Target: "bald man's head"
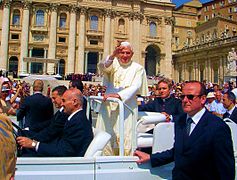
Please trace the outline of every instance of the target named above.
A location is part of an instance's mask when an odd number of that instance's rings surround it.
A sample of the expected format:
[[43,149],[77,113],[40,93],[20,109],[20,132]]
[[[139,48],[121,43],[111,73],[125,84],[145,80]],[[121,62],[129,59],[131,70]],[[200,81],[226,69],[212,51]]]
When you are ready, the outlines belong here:
[[64,112],[70,115],[71,114],[77,110],[80,109],[82,109],[83,105],[83,95],[81,91],[77,89],[70,89],[68,90],[63,94],[62,101],[63,102],[62,105],[64,108]]

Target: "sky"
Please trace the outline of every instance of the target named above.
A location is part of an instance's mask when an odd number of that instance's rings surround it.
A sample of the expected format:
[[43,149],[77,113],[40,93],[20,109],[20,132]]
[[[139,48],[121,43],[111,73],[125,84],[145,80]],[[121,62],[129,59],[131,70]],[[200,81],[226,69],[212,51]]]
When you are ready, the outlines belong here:
[[[184,3],[192,1],[190,0],[172,0],[173,3],[177,5],[175,6],[179,6],[183,4]],[[203,3],[211,1],[212,0],[200,0],[201,3]]]

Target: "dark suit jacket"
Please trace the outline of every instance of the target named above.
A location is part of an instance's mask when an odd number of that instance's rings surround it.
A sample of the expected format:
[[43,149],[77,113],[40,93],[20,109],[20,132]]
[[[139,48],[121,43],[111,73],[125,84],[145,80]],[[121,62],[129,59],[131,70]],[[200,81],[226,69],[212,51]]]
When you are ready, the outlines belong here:
[[46,127],[50,124],[50,121],[53,116],[53,105],[51,99],[45,96],[40,93],[36,93],[36,94],[30,96],[26,98],[24,102],[21,105],[17,114],[17,120],[19,121],[23,121],[24,116],[25,118],[25,123],[24,127],[29,127],[30,131],[34,132],[38,132]]
[[54,115],[49,126],[45,128],[41,131],[35,134],[32,138],[33,139],[42,142],[47,142],[52,140],[56,138],[56,137],[60,137],[62,135],[65,123],[67,121],[68,115],[63,112],[62,111],[61,113],[59,109]]
[[154,101],[148,102],[147,104],[138,106],[138,110],[141,111],[158,112],[164,112],[168,113],[168,114],[173,116],[173,121],[175,121],[175,120],[179,115],[183,113],[182,105],[181,100],[178,99],[173,97],[170,97],[165,100],[165,103],[161,98],[157,97],[159,98],[155,98]]
[[230,129],[226,123],[216,116],[212,115],[210,112],[206,111],[194,129],[190,136],[187,136],[186,129],[186,114],[182,115],[175,123],[175,140],[174,147],[169,150],[151,155],[151,162],[152,166],[159,166],[174,161],[175,165],[173,171],[173,179],[182,180],[190,179],[191,180],[217,180],[221,179],[226,180],[234,180],[235,174],[235,162],[232,142]]
[[47,143],[40,142],[40,144],[37,153],[38,156],[44,156],[57,157],[55,156],[62,157],[68,156],[72,157],[76,156],[83,157],[87,149],[93,138],[92,126],[86,117],[84,112],[82,110],[78,112],[70,119],[70,121],[65,122],[65,128],[64,126],[63,134],[59,137],[55,138],[54,140]]
[[[237,123],[237,107],[235,107],[232,113],[229,118],[232,120],[236,123]],[[223,116],[223,119],[228,117],[227,111]]]

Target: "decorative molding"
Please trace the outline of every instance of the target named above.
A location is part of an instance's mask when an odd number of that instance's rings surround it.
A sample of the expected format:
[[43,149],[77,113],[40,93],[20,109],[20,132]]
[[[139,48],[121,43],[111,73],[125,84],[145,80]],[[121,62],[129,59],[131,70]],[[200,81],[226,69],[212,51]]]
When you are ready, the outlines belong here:
[[45,36],[43,35],[36,34],[34,35],[33,36],[34,41],[38,41],[39,42],[40,41],[44,41]]
[[134,15],[134,19],[137,20],[143,20],[144,19],[144,15],[143,14],[139,12],[135,12]]
[[4,3],[3,6],[4,4],[4,8],[10,8],[11,2],[10,0],[6,0],[2,3]]
[[69,5],[70,11],[72,13],[76,13],[78,9],[78,6],[74,4],[70,4],[72,5]]
[[56,12],[57,12],[58,8],[60,5],[59,3],[51,3],[50,5],[50,9],[53,13],[53,11]]
[[174,19],[174,17],[165,17],[165,19],[164,20],[166,25],[170,25],[173,26],[175,22]]
[[80,14],[86,15],[88,10],[88,7],[85,7],[81,6],[80,9]]
[[104,14],[105,17],[109,17],[109,19],[112,15],[112,10],[110,9],[105,9],[103,14]]
[[155,16],[147,16],[146,19],[147,19],[147,23],[150,24],[152,22],[154,22],[158,24],[159,26],[162,22],[162,17],[158,16],[154,17]]
[[128,18],[131,20],[138,20],[142,21],[144,19],[144,15],[142,13],[138,12],[131,12],[128,14]]
[[25,10],[29,10],[30,9],[32,4],[29,0],[24,0],[26,1],[22,1],[23,7]]
[[18,50],[18,47],[16,46],[10,46],[10,51],[15,52],[19,51]]

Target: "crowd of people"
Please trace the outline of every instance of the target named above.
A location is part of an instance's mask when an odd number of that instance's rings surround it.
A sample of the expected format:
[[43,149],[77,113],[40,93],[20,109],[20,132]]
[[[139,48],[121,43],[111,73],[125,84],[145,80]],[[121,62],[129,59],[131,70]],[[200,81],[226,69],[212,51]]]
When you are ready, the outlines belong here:
[[[68,87],[62,85],[55,87],[51,90],[50,97],[43,94],[44,81],[38,79],[33,82],[33,94],[30,94],[30,85],[24,82],[1,77],[1,96],[0,113],[7,115],[16,115],[22,129],[20,136],[15,139],[21,148],[21,156],[46,156],[50,157],[55,156],[84,156],[86,150],[93,139],[92,122],[91,114],[87,116],[87,97],[93,95],[102,96],[103,100],[98,111],[98,116],[95,127],[101,130],[107,131],[112,137],[110,141],[104,149],[104,155],[118,155],[120,142],[119,139],[120,135],[118,129],[119,110],[117,105],[106,101],[107,98],[117,98],[129,106],[133,111],[136,118],[138,115],[138,111],[144,111],[159,112],[165,115],[167,122],[174,122],[175,126],[175,142],[172,149],[159,153],[152,154],[145,150],[132,152],[131,144],[133,127],[132,128],[133,119],[130,112],[125,110],[124,129],[124,135],[125,139],[124,146],[126,156],[134,154],[139,157],[138,163],[150,162],[154,166],[159,166],[174,161],[173,179],[234,179],[235,169],[233,147],[230,129],[223,119],[227,118],[237,123],[237,110],[236,106],[237,92],[234,83],[225,83],[222,88],[217,84],[194,81],[189,81],[178,83],[166,78],[160,78],[156,85],[148,86],[146,73],[144,68],[132,60],[133,54],[133,50],[131,44],[127,42],[120,42],[111,55],[97,66],[103,74],[104,81],[103,85],[82,84],[83,77],[78,75],[72,77]],[[152,128],[147,133],[153,133]],[[15,176],[13,172],[9,177]],[[16,162],[11,159],[13,165]],[[54,110],[53,105],[58,110]]]

